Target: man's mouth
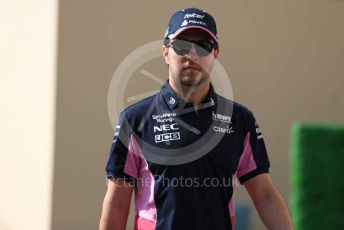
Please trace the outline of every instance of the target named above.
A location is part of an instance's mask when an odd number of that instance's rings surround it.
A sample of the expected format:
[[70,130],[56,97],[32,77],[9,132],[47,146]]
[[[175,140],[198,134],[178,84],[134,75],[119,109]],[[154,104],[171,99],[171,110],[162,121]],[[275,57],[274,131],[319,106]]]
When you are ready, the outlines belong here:
[[192,70],[196,70],[200,71],[202,69],[196,66],[186,66],[182,69],[186,70],[190,70],[188,69]]

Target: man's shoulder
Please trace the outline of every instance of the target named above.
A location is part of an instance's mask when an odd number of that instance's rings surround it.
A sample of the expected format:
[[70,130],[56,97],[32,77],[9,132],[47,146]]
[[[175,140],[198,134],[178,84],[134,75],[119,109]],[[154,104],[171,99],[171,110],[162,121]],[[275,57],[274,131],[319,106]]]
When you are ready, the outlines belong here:
[[218,102],[222,103],[223,106],[228,106],[232,108],[233,108],[233,113],[237,113],[239,112],[247,115],[251,115],[253,114],[251,110],[249,108],[242,104],[236,101],[231,100],[224,97],[218,94],[217,93],[218,101]]
[[145,115],[149,110],[153,108],[154,104],[158,102],[155,101],[158,100],[158,95],[159,93],[153,95],[143,99],[125,108],[122,112],[123,113],[129,118],[132,117],[145,116]]

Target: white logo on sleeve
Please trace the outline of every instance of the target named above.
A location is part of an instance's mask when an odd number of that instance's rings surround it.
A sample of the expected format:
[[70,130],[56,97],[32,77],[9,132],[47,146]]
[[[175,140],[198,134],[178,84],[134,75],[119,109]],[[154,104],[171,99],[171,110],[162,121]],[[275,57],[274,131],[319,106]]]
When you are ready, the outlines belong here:
[[255,124],[257,137],[258,139],[262,139],[263,137],[261,130],[259,127],[258,123],[256,121]]
[[113,141],[113,143],[116,142],[118,135],[119,135],[120,125],[117,125],[115,131]]

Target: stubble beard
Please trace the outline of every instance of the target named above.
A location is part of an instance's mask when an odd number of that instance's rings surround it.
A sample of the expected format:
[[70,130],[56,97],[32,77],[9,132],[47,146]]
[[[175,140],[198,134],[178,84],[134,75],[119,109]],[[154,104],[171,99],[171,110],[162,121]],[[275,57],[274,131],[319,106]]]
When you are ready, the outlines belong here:
[[201,71],[195,74],[193,73],[181,73],[176,77],[177,79],[175,80],[179,81],[180,85],[186,87],[196,87],[200,85],[205,82],[207,78],[205,74]]

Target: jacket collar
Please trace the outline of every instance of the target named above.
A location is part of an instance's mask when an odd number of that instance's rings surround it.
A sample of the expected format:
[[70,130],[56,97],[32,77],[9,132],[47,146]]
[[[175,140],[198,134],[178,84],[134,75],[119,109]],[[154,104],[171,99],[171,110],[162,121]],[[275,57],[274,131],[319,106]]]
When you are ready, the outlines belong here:
[[[175,110],[176,109],[185,109],[190,107],[193,108],[193,104],[188,102],[186,102],[180,97],[179,97],[169,84],[168,80],[166,80],[161,88],[161,89],[160,93],[162,98],[165,102],[171,111]],[[210,107],[211,108],[215,107],[216,103],[216,100],[217,96],[212,85],[211,83],[209,89],[207,96],[200,104],[200,108],[206,108]]]

